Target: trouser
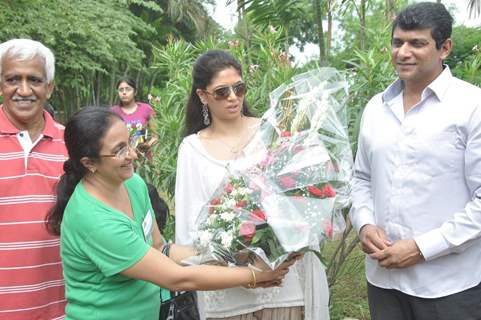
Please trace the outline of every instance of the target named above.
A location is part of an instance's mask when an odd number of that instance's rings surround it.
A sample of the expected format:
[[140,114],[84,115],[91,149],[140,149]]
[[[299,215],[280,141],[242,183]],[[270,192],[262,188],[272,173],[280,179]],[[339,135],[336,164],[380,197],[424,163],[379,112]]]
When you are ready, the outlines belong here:
[[481,284],[461,292],[438,298],[422,298],[409,295],[397,290],[380,288],[373,285],[368,282],[368,294],[369,306],[372,320],[481,320]]

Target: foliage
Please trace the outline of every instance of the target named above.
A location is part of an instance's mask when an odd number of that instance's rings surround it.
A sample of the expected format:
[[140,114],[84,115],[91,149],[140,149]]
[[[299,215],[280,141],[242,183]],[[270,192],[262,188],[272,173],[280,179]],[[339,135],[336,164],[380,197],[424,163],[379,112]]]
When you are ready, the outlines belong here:
[[[60,113],[60,119],[64,120],[83,105],[111,105],[117,98],[115,84],[118,78],[124,75],[129,75],[135,78],[140,88],[146,83],[155,83],[155,79],[158,75],[149,68],[152,44],[164,39],[168,31],[180,36],[195,34],[195,18],[201,19],[192,14],[170,18],[169,13],[177,13],[172,8],[173,3],[179,8],[180,2],[170,1],[171,7],[166,6],[164,1],[132,0],[53,0],[49,1],[31,0],[3,1],[0,16],[2,27],[0,34],[0,42],[13,38],[25,37],[40,41],[53,50],[56,57],[56,89],[51,101]],[[201,11],[203,1],[190,0],[188,4]],[[211,21],[204,9],[203,16],[205,20]]]
[[460,78],[471,83],[481,86],[481,27],[474,28],[470,28],[463,26],[454,27],[452,38],[453,38],[453,50],[446,62],[452,69],[454,74]]
[[466,59],[475,54],[474,50],[476,46],[481,46],[481,27],[474,27],[472,28],[460,25],[453,28],[452,36],[453,42],[453,48],[450,56],[446,59],[446,63],[452,68],[454,68],[459,65],[463,63]]
[[111,74],[117,74],[119,69],[128,68],[139,68],[144,56],[142,51],[138,49],[134,40],[137,37],[147,36],[152,29],[140,19],[132,15],[121,1],[115,1],[116,5],[112,7],[112,1],[102,0],[98,1],[90,0],[63,1],[59,0],[45,1],[23,1],[8,2],[3,5],[0,20],[3,27],[0,33],[0,41],[12,38],[21,37],[31,38],[40,41],[52,49],[56,57],[56,85],[57,89],[54,93],[54,105],[64,106],[67,115],[82,104],[96,104],[100,97],[102,89],[113,86],[109,79]]

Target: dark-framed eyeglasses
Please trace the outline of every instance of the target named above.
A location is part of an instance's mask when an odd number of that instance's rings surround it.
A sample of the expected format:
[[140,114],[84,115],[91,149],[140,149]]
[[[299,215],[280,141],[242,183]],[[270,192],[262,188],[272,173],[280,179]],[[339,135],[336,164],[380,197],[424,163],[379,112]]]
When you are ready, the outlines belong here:
[[120,160],[121,160],[125,159],[128,155],[130,151],[134,151],[135,153],[136,143],[135,139],[129,139],[129,143],[126,145],[120,148],[119,150],[112,154],[104,155],[99,155],[99,157],[114,157]]
[[239,82],[231,86],[220,86],[216,88],[211,92],[204,90],[204,92],[211,95],[217,100],[223,100],[227,99],[230,95],[232,90],[237,97],[242,97],[246,94],[247,90],[246,84],[243,82]]

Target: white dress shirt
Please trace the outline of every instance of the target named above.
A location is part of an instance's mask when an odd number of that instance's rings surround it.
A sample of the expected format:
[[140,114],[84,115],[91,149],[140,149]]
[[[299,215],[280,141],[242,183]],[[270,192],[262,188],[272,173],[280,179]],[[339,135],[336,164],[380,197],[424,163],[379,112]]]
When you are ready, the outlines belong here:
[[[305,306],[306,319],[313,320],[329,320],[328,306],[329,296],[326,276],[322,267],[315,256],[309,253],[291,269],[284,279],[282,287],[252,289],[236,288],[204,292],[199,292],[199,301],[200,307],[206,317],[218,318],[229,317],[244,314],[266,308]],[[210,156],[202,145],[196,133],[185,138],[179,148],[177,167],[175,202],[176,228],[176,243],[188,245],[192,245],[197,228],[196,221],[201,208],[210,198],[225,176],[227,161],[216,160]]]
[[397,80],[384,92],[373,97],[367,105],[363,113],[353,180],[353,205],[350,213],[353,224],[358,232],[365,224],[373,224],[385,230],[389,240],[414,239],[426,260],[411,267],[400,269],[386,269],[378,265],[377,261],[366,257],[366,275],[369,282],[378,287],[396,289],[411,295],[427,298],[436,298],[459,292],[475,286],[481,281],[481,89],[454,77],[447,66],[442,73],[424,90],[420,101],[405,114],[403,107],[403,81]]

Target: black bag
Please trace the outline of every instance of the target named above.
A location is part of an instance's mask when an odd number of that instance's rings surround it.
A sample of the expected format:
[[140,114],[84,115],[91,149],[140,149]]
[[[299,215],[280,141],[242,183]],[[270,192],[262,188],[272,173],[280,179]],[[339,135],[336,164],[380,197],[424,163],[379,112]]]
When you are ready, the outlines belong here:
[[171,298],[165,301],[161,300],[161,304],[159,320],[200,320],[200,317],[197,305],[197,297],[195,291],[175,292],[171,292]]
[[[160,311],[159,320],[200,320],[200,317],[197,304],[197,296],[195,291],[191,291],[177,292],[170,291],[170,299],[164,301],[161,295],[161,304]],[[168,257],[170,252],[170,244],[165,244],[161,252]]]

